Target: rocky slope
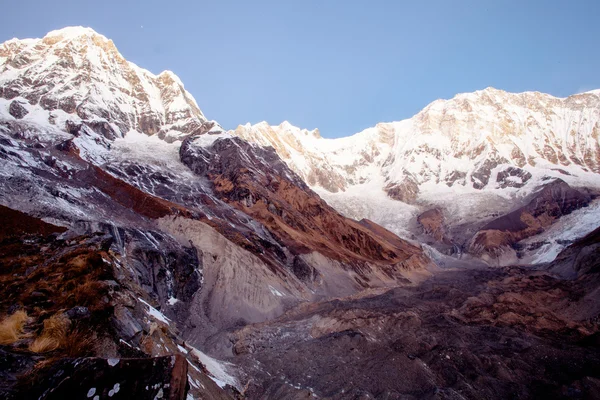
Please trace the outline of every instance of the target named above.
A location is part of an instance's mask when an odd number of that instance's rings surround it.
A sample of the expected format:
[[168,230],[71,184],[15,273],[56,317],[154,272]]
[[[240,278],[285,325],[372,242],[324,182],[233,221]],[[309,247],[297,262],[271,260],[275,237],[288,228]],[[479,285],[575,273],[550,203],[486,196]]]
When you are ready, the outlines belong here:
[[[136,269],[123,270],[127,260],[120,254],[110,250],[114,238],[103,234],[75,235],[64,228],[49,224],[15,210],[0,206],[1,219],[8,222],[0,240],[0,316],[0,351],[2,358],[0,365],[0,397],[8,399],[58,399],[78,393],[89,398],[95,396],[122,398],[157,398],[185,399],[188,392],[197,398],[231,398],[210,380],[209,373],[192,354],[169,319],[151,305],[153,290],[144,290],[136,277]],[[189,388],[188,378],[204,382],[204,386]],[[22,314],[21,327],[7,322]],[[138,273],[148,273],[147,268],[139,268]]]
[[449,399],[510,398],[596,398],[600,389],[598,331],[597,308],[591,298],[582,296],[581,282],[564,281],[548,274],[517,268],[496,268],[488,270],[460,271],[443,271],[417,287],[392,289],[384,293],[343,301],[324,302],[296,309],[273,321],[244,327],[232,333],[235,355],[231,360],[243,367],[253,379],[247,391],[252,398],[300,399],[310,397],[340,399],[365,398]]
[[[597,398],[600,391],[600,328],[599,321],[600,271],[599,267],[600,231],[596,230],[567,247],[545,271],[515,267],[443,271],[416,287],[399,288],[343,301],[326,301],[299,307],[272,321],[243,327],[229,335],[234,342],[234,362],[243,366],[254,379],[247,391],[253,397],[301,399],[310,396],[338,399],[361,398],[475,399],[482,398]],[[319,354],[307,359],[306,354]]]

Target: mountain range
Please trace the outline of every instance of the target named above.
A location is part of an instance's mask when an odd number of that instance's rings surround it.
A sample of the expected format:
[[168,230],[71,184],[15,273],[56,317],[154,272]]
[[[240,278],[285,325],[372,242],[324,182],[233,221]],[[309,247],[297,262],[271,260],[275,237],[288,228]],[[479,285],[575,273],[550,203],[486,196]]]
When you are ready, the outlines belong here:
[[559,396],[573,390],[587,397],[600,390],[599,309],[597,251],[600,178],[600,90],[559,98],[536,92],[514,94],[491,88],[433,102],[411,119],[380,124],[348,137],[326,140],[319,132],[290,125],[246,124],[229,131],[206,117],[178,77],[169,70],[155,75],[124,59],[112,41],[88,28],[70,27],[48,33],[43,39],[12,39],[0,46],[0,218],[6,228],[0,242],[4,325],[25,313],[14,339],[4,339],[0,326],[2,393],[7,398],[63,398],[66,393],[147,398],[480,398]]

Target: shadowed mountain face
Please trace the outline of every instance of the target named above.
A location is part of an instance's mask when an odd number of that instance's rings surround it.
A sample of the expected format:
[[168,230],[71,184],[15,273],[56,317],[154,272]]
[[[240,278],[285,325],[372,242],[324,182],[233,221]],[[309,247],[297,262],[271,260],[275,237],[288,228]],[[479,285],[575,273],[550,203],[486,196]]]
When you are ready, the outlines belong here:
[[87,28],[64,28],[41,39],[13,40],[0,45],[0,298],[0,398],[58,398],[74,391],[85,397],[160,398],[428,398],[593,398],[600,388],[598,337],[597,220],[598,144],[598,95],[589,94],[562,99],[536,93],[514,95],[492,89],[433,103],[412,119],[383,125],[342,140],[323,140],[317,131],[300,130],[288,124],[244,126],[227,133],[216,122],[207,120],[177,77],[168,71],[156,76],[124,60],[111,41]]

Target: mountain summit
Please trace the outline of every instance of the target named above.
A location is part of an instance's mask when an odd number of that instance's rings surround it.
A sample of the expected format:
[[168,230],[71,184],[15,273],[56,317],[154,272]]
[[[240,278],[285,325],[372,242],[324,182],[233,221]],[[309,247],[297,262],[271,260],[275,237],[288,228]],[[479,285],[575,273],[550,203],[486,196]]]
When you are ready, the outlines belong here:
[[125,60],[111,40],[89,28],[70,27],[50,32],[43,39],[12,40],[0,45],[0,97],[7,99],[22,97],[33,105],[38,105],[48,110],[59,110],[69,114],[75,114],[79,120],[87,120],[105,124],[105,128],[113,137],[122,137],[132,129],[150,135],[157,134],[162,138],[173,140],[198,131],[206,120],[193,97],[185,90],[182,82],[169,70],[156,75]]

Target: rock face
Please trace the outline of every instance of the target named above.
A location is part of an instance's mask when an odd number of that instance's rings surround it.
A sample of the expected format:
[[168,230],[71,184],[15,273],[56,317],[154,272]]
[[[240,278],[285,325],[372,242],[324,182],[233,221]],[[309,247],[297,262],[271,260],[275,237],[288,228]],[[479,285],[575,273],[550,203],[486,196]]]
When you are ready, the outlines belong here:
[[[127,259],[111,249],[116,238],[103,234],[80,235],[2,206],[2,219],[20,223],[17,229],[8,224],[0,243],[0,296],[1,334],[0,397],[8,399],[62,399],[79,393],[79,397],[144,398],[162,398],[185,399],[188,391],[197,398],[231,398],[210,380],[200,361],[189,355],[179,332],[162,313],[150,305],[152,297],[161,298],[161,288],[178,287],[156,277],[152,285],[145,284],[145,276],[152,272],[153,262],[142,265],[131,264],[127,272],[123,269]],[[20,313],[25,316],[22,327],[14,330],[14,335],[7,335],[6,320]],[[204,382],[204,387],[188,388],[188,378]],[[168,275],[179,270],[168,265],[161,272]],[[176,249],[171,249],[171,256],[177,257]]]
[[[195,137],[191,136],[184,141],[180,149],[182,162],[195,172],[213,182],[215,194],[222,200],[229,203],[264,224],[280,241],[290,251],[301,254],[316,250],[338,261],[349,262],[360,260],[392,264],[401,263],[412,256],[419,257],[419,249],[406,243],[396,246],[359,224],[340,215],[323,201],[292,171],[281,160],[272,149],[254,146],[236,137],[224,137],[216,140],[210,146],[194,145]],[[415,267],[420,261],[414,260]]]
[[572,244],[560,253],[556,259],[549,265],[549,270],[568,278],[581,278],[585,276],[590,276],[597,275],[600,271],[598,268],[600,265],[598,254],[600,249],[600,227]]
[[4,239],[11,236],[20,236],[24,234],[34,234],[49,235],[53,233],[60,233],[68,230],[65,228],[46,223],[38,219],[16,210],[11,209],[0,205],[0,225],[4,227],[0,234],[0,239]]
[[427,211],[419,215],[417,219],[418,223],[422,226],[424,233],[433,237],[436,241],[441,242],[447,242],[445,234],[446,229],[444,223],[444,219],[443,212],[439,209],[435,208]]
[[17,101],[12,101],[10,104],[9,108],[9,112],[13,117],[17,119],[21,119],[25,117],[24,116],[28,114],[28,112],[26,108]]
[[66,360],[54,365],[47,375],[47,379],[39,383],[39,387],[31,388],[30,393],[24,395],[33,398],[50,399],[81,398],[101,398],[130,399],[134,398],[145,399],[161,398],[172,400],[185,400],[187,392],[187,363],[184,357],[178,355],[174,356],[140,359],[112,359],[90,358],[70,360]]

